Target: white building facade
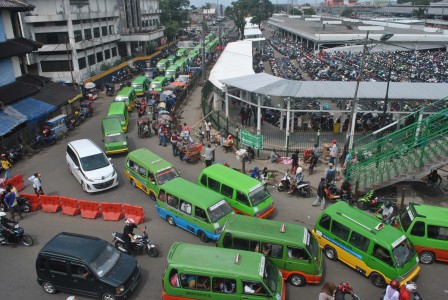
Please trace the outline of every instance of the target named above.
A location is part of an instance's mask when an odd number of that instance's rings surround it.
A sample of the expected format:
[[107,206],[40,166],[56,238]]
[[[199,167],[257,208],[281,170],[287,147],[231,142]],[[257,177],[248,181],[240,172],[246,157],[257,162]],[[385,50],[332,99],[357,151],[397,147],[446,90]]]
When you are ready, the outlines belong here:
[[137,51],[144,52],[148,43],[158,42],[163,35],[163,29],[160,25],[160,17],[159,0],[27,0],[27,3],[34,5],[35,10],[21,14],[21,23],[25,37],[45,44],[42,48],[28,56],[28,62],[30,71],[46,77],[51,77],[54,81],[79,82],[108,68],[123,56],[129,56]]

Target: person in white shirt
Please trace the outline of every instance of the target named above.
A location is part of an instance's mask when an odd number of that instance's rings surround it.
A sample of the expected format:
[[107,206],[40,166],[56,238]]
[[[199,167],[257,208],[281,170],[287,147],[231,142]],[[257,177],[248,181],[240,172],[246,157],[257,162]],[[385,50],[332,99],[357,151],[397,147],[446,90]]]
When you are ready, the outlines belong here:
[[392,219],[394,211],[394,208],[391,201],[387,201],[384,205],[380,206],[382,207],[375,212],[377,213],[381,213],[383,222],[387,224],[391,224],[393,219]]
[[210,121],[205,121],[205,125],[206,137],[207,141],[210,141],[210,135],[211,127],[212,125]]
[[396,280],[392,280],[388,286],[387,286],[385,294],[383,300],[399,300],[399,290],[398,292],[399,286],[399,282]]
[[335,165],[336,161],[336,158],[338,154],[338,148],[336,144],[337,142],[336,140],[332,140],[333,144],[331,148],[330,149],[330,158],[329,163]]
[[44,194],[41,183],[41,178],[42,178],[41,174],[37,173],[34,173],[34,175],[28,178],[30,179],[27,179],[33,183],[33,187],[35,192],[37,196],[44,195]]

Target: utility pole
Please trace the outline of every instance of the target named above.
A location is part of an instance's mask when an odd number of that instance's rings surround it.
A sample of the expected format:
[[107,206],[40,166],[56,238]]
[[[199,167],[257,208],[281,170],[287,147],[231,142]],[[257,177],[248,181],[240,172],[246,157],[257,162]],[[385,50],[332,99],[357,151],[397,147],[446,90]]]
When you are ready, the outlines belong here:
[[66,48],[68,60],[71,76],[73,86],[76,90],[75,80],[74,79],[73,72],[72,59],[69,52],[68,47],[68,35],[66,38]]
[[205,59],[205,27],[206,29],[205,22],[205,15],[203,12],[202,30],[201,50],[202,54],[202,61],[201,59],[202,67],[202,80],[204,84],[206,80],[206,76]]

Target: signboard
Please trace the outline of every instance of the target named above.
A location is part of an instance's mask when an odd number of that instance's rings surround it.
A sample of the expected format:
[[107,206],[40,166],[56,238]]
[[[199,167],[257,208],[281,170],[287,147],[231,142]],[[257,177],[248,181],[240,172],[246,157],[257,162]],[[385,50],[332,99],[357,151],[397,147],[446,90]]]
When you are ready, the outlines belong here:
[[255,149],[262,149],[263,147],[263,136],[250,133],[250,132],[245,130],[241,130],[240,133],[240,139],[241,143],[245,145],[250,146]]

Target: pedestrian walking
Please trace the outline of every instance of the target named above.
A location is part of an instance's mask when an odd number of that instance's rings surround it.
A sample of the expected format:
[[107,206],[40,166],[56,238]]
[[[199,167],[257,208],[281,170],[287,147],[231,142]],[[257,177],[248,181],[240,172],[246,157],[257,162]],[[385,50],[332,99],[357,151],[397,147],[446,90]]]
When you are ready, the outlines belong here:
[[163,125],[160,125],[158,133],[159,133],[159,145],[163,145],[163,147],[166,147],[166,142],[165,131]]
[[10,180],[10,169],[12,166],[11,164],[6,157],[6,155],[5,154],[1,154],[1,164],[2,168],[5,170],[4,178],[6,182],[9,178]]
[[252,115],[253,113],[251,107],[248,105],[246,109],[246,125],[249,126],[250,126],[251,122]]
[[325,178],[321,178],[321,180],[318,186],[317,191],[317,196],[315,202],[311,205],[314,206],[318,206],[319,206],[319,204],[322,211],[325,207],[324,191],[326,180],[325,182]]
[[328,165],[329,168],[326,170],[325,174],[325,178],[327,183],[334,183],[335,177],[336,177],[336,173],[334,169],[333,170],[333,165],[334,164],[330,163]]
[[206,137],[207,141],[210,141],[211,135],[210,136],[211,128],[212,125],[210,121],[205,121],[205,129]]
[[30,179],[27,179],[33,183],[33,187],[35,192],[37,196],[44,195],[44,194],[41,183],[42,177],[42,175],[38,173],[34,173],[34,175],[28,178]]
[[203,143],[205,134],[202,129],[202,127],[199,127],[198,132],[198,136],[199,142],[201,145],[205,144]]
[[335,140],[332,141],[333,144],[331,148],[330,149],[330,158],[329,162],[335,165],[336,160],[338,153],[338,148],[336,144],[338,142]]
[[175,130],[172,134],[170,140],[172,146],[172,150],[173,156],[177,156],[178,154],[178,150],[177,143],[179,139]]
[[15,220],[15,214],[17,213],[19,215],[20,219],[23,219],[20,209],[20,208],[17,202],[17,196],[15,192],[12,189],[8,188],[7,187],[6,192],[7,194],[5,195],[4,200],[5,204],[6,204],[11,215],[11,218],[14,222]]
[[184,153],[184,149],[183,144],[181,139],[178,139],[177,145],[178,153],[180,161],[183,161]]
[[207,144],[204,155],[203,156],[205,160],[206,167],[208,167],[212,165],[214,156],[214,152],[215,148],[213,147],[212,149],[211,144]]
[[291,165],[292,165],[291,172],[292,174],[296,174],[295,173],[299,165],[299,158],[298,153],[299,155],[299,150],[296,150],[295,153],[293,153],[291,157],[292,159]]
[[242,126],[245,126],[246,125],[246,121],[247,117],[245,108],[243,107],[245,106],[242,106],[239,113],[240,118]]

